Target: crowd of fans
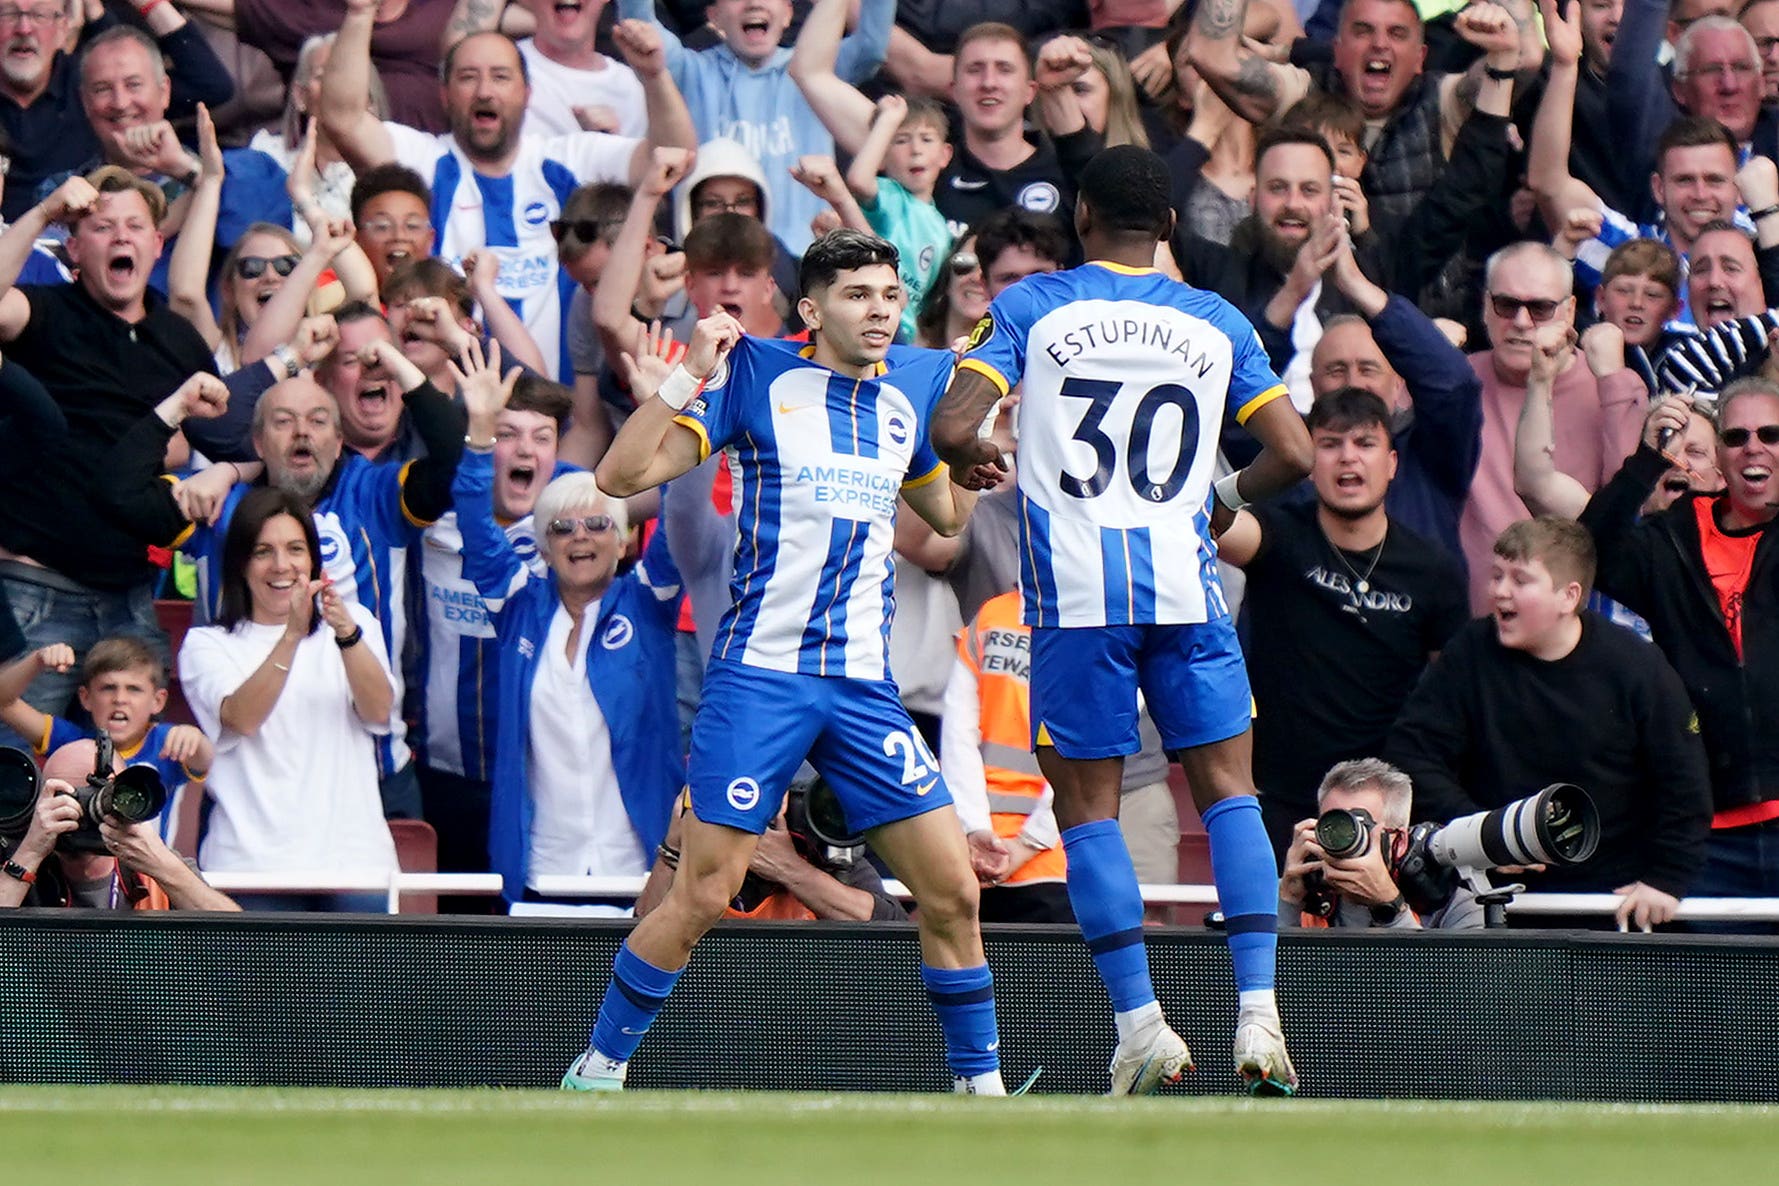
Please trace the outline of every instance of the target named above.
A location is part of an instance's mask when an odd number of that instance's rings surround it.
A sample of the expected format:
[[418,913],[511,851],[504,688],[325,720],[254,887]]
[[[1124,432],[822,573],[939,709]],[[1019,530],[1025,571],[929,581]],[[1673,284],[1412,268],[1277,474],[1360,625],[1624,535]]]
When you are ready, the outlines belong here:
[[[687,724],[728,595],[733,497],[720,456],[657,492],[609,497],[589,473],[701,318],[722,310],[756,336],[799,336],[797,257],[829,229],[873,230],[900,250],[903,342],[952,348],[1022,276],[1076,265],[1072,180],[1102,146],[1148,146],[1169,164],[1178,223],[1156,267],[1223,295],[1249,317],[1316,443],[1310,482],[1239,516],[1219,546],[1256,693],[1254,772],[1282,868],[1282,915],[1341,926],[1474,925],[1465,903],[1423,920],[1403,908],[1383,846],[1352,860],[1324,854],[1308,824],[1321,806],[1365,806],[1389,831],[1504,803],[1560,780],[1585,785],[1602,811],[1601,854],[1581,867],[1515,875],[1537,888],[1619,892],[1621,926],[1662,925],[1685,895],[1779,896],[1779,581],[1764,534],[1779,498],[1779,1],[1749,0],[1136,0],[947,6],[876,0],[617,0],[0,0],[0,656],[0,722],[66,785],[99,733],[203,803],[199,870],[384,871],[396,864],[385,818],[425,818],[438,833],[441,869],[499,872],[513,912],[623,911],[628,902],[552,901],[541,877],[652,874],[645,909],[675,869]],[[1062,850],[1028,735],[1016,500],[1011,482],[984,497],[956,539],[900,516],[892,671],[922,736],[905,738],[908,762],[940,762],[958,799],[988,918],[1068,921]],[[105,833],[124,871],[51,855],[78,823],[52,793],[7,844],[0,902],[226,905],[166,849],[172,821]],[[762,843],[743,916],[900,917],[861,851],[809,824],[818,787]],[[1123,829],[1143,880],[1173,881],[1180,833],[1159,740],[1145,720],[1145,749],[1126,764]],[[169,656],[154,598],[190,598],[196,625]],[[158,723],[174,663],[196,727]],[[1233,468],[1259,448],[1231,416],[1218,443]],[[247,907],[354,907],[353,896],[266,897]],[[994,428],[1017,460],[1017,394]]]

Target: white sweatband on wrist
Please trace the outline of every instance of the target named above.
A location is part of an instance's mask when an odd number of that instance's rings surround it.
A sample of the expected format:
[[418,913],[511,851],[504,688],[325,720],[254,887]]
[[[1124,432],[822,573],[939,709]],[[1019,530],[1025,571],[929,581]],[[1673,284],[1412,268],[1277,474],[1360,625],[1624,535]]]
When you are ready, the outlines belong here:
[[1218,502],[1232,512],[1241,510],[1249,504],[1241,495],[1238,488],[1238,480],[1243,470],[1237,470],[1226,475],[1214,483],[1214,489]]
[[656,394],[665,403],[676,412],[684,410],[703,387],[703,382],[694,378],[682,364],[675,367],[662,383]]

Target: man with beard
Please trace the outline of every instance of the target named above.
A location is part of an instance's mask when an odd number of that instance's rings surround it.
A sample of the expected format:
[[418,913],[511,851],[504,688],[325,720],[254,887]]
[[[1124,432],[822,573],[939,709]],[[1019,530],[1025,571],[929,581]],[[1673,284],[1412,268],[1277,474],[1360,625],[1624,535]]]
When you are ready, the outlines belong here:
[[[81,105],[76,57],[63,49],[69,24],[68,0],[13,0],[0,10],[0,124],[12,155],[1,213],[8,222],[17,218],[33,203],[43,178],[73,170],[99,152],[99,143]],[[139,8],[173,74],[172,108],[188,112],[196,102],[219,106],[231,98],[235,84],[203,35],[174,5],[152,2]],[[107,11],[84,26],[81,37],[89,40],[119,22]]]
[[[428,456],[402,465],[379,465],[343,447],[340,410],[333,397],[307,374],[283,381],[262,396],[254,410],[254,446],[265,467],[255,480],[301,496],[312,504],[324,575],[344,598],[376,614],[392,653],[401,654],[406,634],[406,570],[414,529],[430,526],[450,507],[450,487],[463,446],[465,418],[388,339],[378,339],[362,353],[360,361],[397,381]],[[112,517],[146,545],[181,548],[196,559],[199,581],[196,615],[200,623],[215,618],[221,587],[215,578],[230,517],[250,485],[237,482],[212,522],[191,522],[159,470],[167,439],[191,416],[215,415],[214,405],[182,391],[167,399],[134,426],[100,463],[100,497]],[[376,739],[386,815],[418,818],[419,795],[400,719],[389,735]],[[403,689],[397,673],[394,696],[400,704]]]
[[1763,379],[1743,379],[1725,389],[1719,399],[1716,462],[1723,479],[1723,493],[1687,492],[1655,514],[1639,513],[1672,469],[1664,448],[1672,449],[1684,411],[1672,401],[1658,405],[1646,425],[1641,447],[1580,514],[1599,547],[1600,589],[1647,618],[1654,641],[1677,670],[1690,696],[1709,762],[1713,809],[1706,866],[1692,887],[1700,895],[1769,896],[1779,892],[1779,861],[1772,856],[1779,811],[1779,698],[1779,638],[1774,628],[1772,546],[1767,530],[1779,506],[1779,386]]
[[[53,401],[54,416],[13,419],[10,447],[29,457],[28,462],[0,467],[0,582],[32,649],[67,641],[81,655],[103,636],[126,633],[161,641],[151,601],[155,570],[140,542],[110,522],[93,496],[91,474],[98,458],[161,399],[197,372],[213,371],[214,361],[198,332],[148,287],[149,272],[164,242],[158,228],[167,208],[160,188],[122,169],[107,166],[86,178],[70,178],[0,235],[0,332],[8,367],[21,367],[39,379]],[[236,412],[228,418],[195,426],[188,439],[215,460],[252,456],[240,418],[250,414],[257,394],[298,367],[296,352],[282,346],[265,360],[233,374],[226,385],[235,397]],[[57,222],[67,227],[66,251],[80,273],[73,284],[14,286],[20,270],[46,229]],[[59,713],[75,691],[75,674],[47,672],[33,684],[27,700],[42,712]]]
[[[598,131],[638,138],[646,136],[648,125],[642,84],[630,66],[612,60],[596,49],[596,34],[605,6],[604,0],[518,0],[513,6],[530,13],[535,32],[517,43],[533,86],[526,112],[526,130],[532,134],[556,136],[582,131]],[[458,0],[445,31],[445,51],[471,34],[501,30],[510,0]]]
[[1394,719],[1429,661],[1468,618],[1461,571],[1441,546],[1391,518],[1386,509],[1387,492],[1397,471],[1397,452],[1391,445],[1390,410],[1377,393],[1345,385],[1319,395],[1305,421],[1315,450],[1310,476],[1316,499],[1309,505],[1272,503],[1244,508],[1217,542],[1219,558],[1246,571],[1245,607],[1250,619],[1244,649],[1256,702],[1254,772],[1268,833],[1281,858],[1297,821],[1316,814],[1318,784],[1333,763],[1377,753]]
[[[1464,356],[1408,297],[1387,293],[1360,270],[1350,245],[1342,245],[1324,278],[1357,312],[1329,319],[1309,355],[1308,385],[1316,400],[1343,388],[1359,388],[1380,397],[1389,410],[1390,437],[1399,461],[1384,500],[1391,519],[1440,544],[1460,569],[1464,560],[1457,526],[1481,452],[1481,383]],[[1289,332],[1263,318],[1257,329],[1276,367],[1295,350]]]
[[1452,142],[1474,103],[1475,89],[1486,73],[1502,81],[1541,60],[1543,51],[1527,0],[1509,0],[1509,6],[1473,2],[1459,13],[1454,27],[1463,38],[1487,54],[1467,75],[1424,73],[1426,46],[1422,18],[1411,0],[1349,0],[1343,5],[1331,67],[1319,64],[1312,70],[1266,60],[1241,42],[1247,0],[1206,0],[1198,6],[1186,47],[1191,63],[1236,114],[1261,125],[1316,88],[1343,93],[1357,101],[1377,136],[1364,146],[1370,154],[1362,180],[1375,222],[1389,230],[1409,215],[1443,171]]
[[416,171],[430,186],[438,255],[456,266],[474,249],[487,246],[499,260],[498,291],[515,308],[549,364],[551,377],[570,372],[561,317],[573,282],[559,268],[550,227],[570,192],[581,182],[638,181],[650,160],[650,142],[695,149],[697,140],[684,103],[667,70],[659,36],[645,25],[628,23],[620,29],[620,44],[643,83],[651,140],[636,140],[589,131],[554,137],[520,133],[530,91],[525,60],[509,37],[491,31],[466,37],[448,50],[442,68],[444,98],[451,132],[440,137],[374,118],[363,106],[371,70],[369,48],[376,0],[351,0],[321,85],[321,122],[348,162],[359,172],[394,159]]
[[[1492,348],[1469,356],[1482,385],[1482,445],[1480,459],[1460,521],[1460,538],[1468,565],[1472,611],[1485,614],[1492,604],[1489,575],[1494,562],[1496,537],[1509,525],[1525,516],[1525,506],[1513,489],[1514,439],[1532,368],[1535,332],[1542,325],[1574,326],[1573,274],[1567,260],[1547,245],[1523,241],[1494,254],[1486,267],[1483,318]],[[1591,491],[1602,485],[1634,447],[1649,395],[1637,373],[1624,365],[1622,343],[1601,349],[1598,337],[1586,354],[1569,347],[1554,384],[1555,465]]]

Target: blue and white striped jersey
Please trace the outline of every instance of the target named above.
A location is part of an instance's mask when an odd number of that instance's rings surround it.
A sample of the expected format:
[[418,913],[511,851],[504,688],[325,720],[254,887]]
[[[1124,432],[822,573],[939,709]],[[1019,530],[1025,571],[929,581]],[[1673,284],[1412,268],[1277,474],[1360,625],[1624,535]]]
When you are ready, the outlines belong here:
[[436,231],[435,254],[459,269],[469,251],[486,246],[499,258],[498,291],[519,314],[544,357],[553,380],[574,374],[568,359],[564,321],[574,285],[572,279],[558,267],[556,244],[548,224],[560,216],[563,201],[580,183],[627,182],[631,160],[640,140],[589,132],[549,137],[522,135],[519,153],[506,177],[479,175],[450,135],[435,135],[386,121],[396,159],[428,181],[432,196],[431,220]]
[[[416,529],[430,525],[412,515],[402,499],[402,485],[413,462],[379,465],[353,452],[342,453],[330,485],[314,506],[313,517],[319,539],[321,567],[343,599],[360,605],[376,617],[393,656],[395,704],[403,701],[402,655],[407,635],[406,601],[408,550]],[[239,483],[230,493],[215,527],[197,523],[176,543],[197,562],[198,594],[194,608],[194,625],[207,625],[215,620],[220,608],[222,556],[228,526],[238,502],[250,487]],[[389,735],[376,737],[380,777],[402,770],[410,758],[403,721],[397,712]]]
[[942,479],[945,473],[926,438],[927,420],[952,371],[951,352],[894,346],[876,378],[852,379],[809,361],[810,346],[748,337],[731,350],[726,367],[675,420],[700,435],[704,454],[724,449],[733,483],[738,538],[730,607],[716,633],[711,658],[784,672],[874,680],[888,680],[888,637],[893,611],[893,525],[901,488]]
[[[482,596],[464,573],[463,541],[454,510],[423,532],[418,573],[424,618],[419,624],[420,743],[427,766],[479,781],[493,777],[498,689],[499,652],[494,622]],[[548,567],[539,548],[531,515],[501,525],[513,552],[532,577],[542,579]]]
[[1210,489],[1226,402],[1233,401],[1238,422],[1285,392],[1252,325],[1223,298],[1148,270],[1096,262],[1072,270],[1029,276],[996,297],[960,365],[990,378],[1003,392],[1020,383],[1018,472],[1025,623],[1037,627],[1199,623],[1228,615],[1208,530]]

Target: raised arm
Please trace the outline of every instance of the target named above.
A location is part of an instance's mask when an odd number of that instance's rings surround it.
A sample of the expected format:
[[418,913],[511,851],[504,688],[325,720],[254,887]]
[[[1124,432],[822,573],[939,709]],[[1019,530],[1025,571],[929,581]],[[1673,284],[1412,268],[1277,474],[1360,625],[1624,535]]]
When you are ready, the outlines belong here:
[[378,0],[346,0],[346,12],[322,78],[319,100],[321,126],[346,161],[357,173],[394,160],[394,146],[389,133],[366,105],[365,96],[371,92],[371,42]]
[[261,311],[260,317],[242,342],[240,357],[243,366],[264,359],[279,345],[290,341],[298,332],[319,279],[339,254],[356,245],[350,221],[334,220],[325,225],[325,235],[312,236],[297,265]]
[[694,156],[681,148],[657,148],[653,150],[649,169],[635,189],[630,207],[593,294],[592,320],[609,360],[624,352],[639,353],[641,329],[631,311],[641,285],[648,245],[660,203],[689,172]]
[[874,111],[871,101],[839,75],[837,67],[849,0],[817,0],[799,33],[789,65],[789,72],[818,118],[832,135],[842,153],[858,154],[871,128]]
[[1200,0],[1185,46],[1191,64],[1233,111],[1255,124],[1265,123],[1287,107],[1305,88],[1296,69],[1267,61],[1242,44],[1242,34],[1248,6],[1247,0]]
[[53,223],[70,221],[89,211],[97,200],[97,194],[84,178],[77,175],[68,178],[47,198],[30,209],[0,234],[0,340],[11,341],[22,331],[30,316],[29,301],[15,287],[19,275],[34,249],[36,241]]
[[699,321],[681,363],[669,372],[661,353],[651,339],[650,349],[633,354],[627,350],[618,355],[639,404],[611,444],[595,472],[600,488],[612,496],[628,497],[678,477],[704,461],[699,434],[674,421],[724,363],[729,352],[744,335],[739,321],[720,311]]
[[1589,493],[1575,478],[1558,470],[1555,461],[1555,432],[1552,398],[1555,380],[1573,354],[1573,329],[1562,321],[1535,327],[1533,360],[1514,444],[1514,489],[1534,515],[1550,515],[1575,519],[1587,504]]
[[1571,129],[1582,49],[1578,3],[1571,5],[1571,18],[1558,13],[1554,0],[1541,0],[1547,34],[1551,42],[1549,77],[1535,117],[1528,155],[1528,184],[1538,198],[1547,226],[1562,226],[1570,210],[1601,208],[1601,201],[1591,188],[1570,174]]
[[492,338],[499,343],[509,359],[539,374],[548,374],[548,368],[539,348],[515,310],[500,294],[496,286],[500,261],[488,248],[475,248],[464,257],[463,270],[473,298],[481,308],[485,327]]
[[845,177],[847,188],[862,206],[873,207],[877,200],[879,179],[887,153],[899,133],[907,114],[907,100],[900,95],[890,94],[880,99],[873,109],[869,130],[849,165]]
[[228,404],[228,390],[216,376],[204,372],[191,377],[122,435],[95,464],[92,484],[94,496],[108,518],[145,545],[171,548],[183,543],[193,529],[175,497],[171,483],[160,472],[167,442],[191,416],[216,417]]
[[1248,465],[1220,480],[1213,515],[1213,530],[1220,533],[1233,518],[1230,499],[1225,498],[1225,488],[1241,503],[1260,501],[1284,492],[1308,474],[1313,460],[1313,446],[1302,418],[1288,397],[1270,399],[1248,414],[1242,423],[1251,435],[1261,443],[1262,450]]
[[177,236],[168,268],[169,305],[198,331],[213,352],[223,337],[208,300],[209,271],[226,172],[224,158],[216,138],[214,124],[205,105],[199,105],[197,125],[201,176],[192,191],[181,233]]
[[833,157],[824,155],[801,156],[790,172],[792,179],[828,203],[846,227],[869,232],[873,230],[856,198],[843,179]]
[[1053,138],[1077,133],[1088,126],[1079,96],[1075,93],[1073,84],[1094,66],[1087,43],[1078,37],[1065,35],[1052,38],[1039,49],[1033,78],[1037,85],[1037,115],[1042,126]]
[[684,98],[669,67],[666,33],[657,23],[639,20],[623,20],[613,29],[613,41],[642,84],[648,132],[645,143],[637,147],[628,182],[636,186],[649,166],[649,147],[672,147],[694,152],[700,141]]
[[892,29],[895,25],[896,0],[858,0],[856,23],[853,32],[843,38],[839,46],[836,69],[841,79],[854,84],[863,84],[872,78],[887,61]]

